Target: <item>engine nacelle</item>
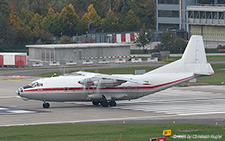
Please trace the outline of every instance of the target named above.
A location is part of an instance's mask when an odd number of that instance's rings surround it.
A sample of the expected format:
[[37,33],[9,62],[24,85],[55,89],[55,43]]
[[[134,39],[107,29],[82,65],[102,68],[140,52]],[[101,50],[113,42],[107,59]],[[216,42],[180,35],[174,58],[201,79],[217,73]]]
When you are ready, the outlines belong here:
[[94,86],[102,88],[113,87],[118,86],[127,81],[114,80],[112,79],[101,79],[99,80],[93,81],[92,84]]
[[85,86],[85,87],[89,87],[93,86],[92,83],[98,79],[95,78],[88,78],[78,81],[78,83]]

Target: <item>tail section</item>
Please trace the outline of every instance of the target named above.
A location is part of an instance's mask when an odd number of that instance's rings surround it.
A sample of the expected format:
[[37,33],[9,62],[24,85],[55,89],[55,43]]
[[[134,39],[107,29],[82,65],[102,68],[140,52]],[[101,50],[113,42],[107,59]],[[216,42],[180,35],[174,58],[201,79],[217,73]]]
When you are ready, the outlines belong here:
[[147,73],[148,74],[168,73],[192,73],[198,75],[210,75],[214,74],[214,72],[210,64],[208,63],[207,62],[203,40],[202,36],[199,36],[196,35],[192,36],[189,42],[181,59],[169,64],[159,68]]
[[205,50],[203,42],[202,36],[198,36],[194,35],[195,36],[192,36],[190,40],[182,57],[182,59],[184,62],[185,63],[198,63],[196,64],[203,63],[207,63],[206,54],[205,55]]

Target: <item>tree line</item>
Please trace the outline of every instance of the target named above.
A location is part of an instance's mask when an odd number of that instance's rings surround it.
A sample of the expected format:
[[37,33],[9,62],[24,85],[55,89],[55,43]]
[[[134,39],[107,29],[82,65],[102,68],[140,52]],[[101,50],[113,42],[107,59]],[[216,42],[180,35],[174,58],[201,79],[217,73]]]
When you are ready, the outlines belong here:
[[98,29],[97,32],[118,32],[139,31],[143,29],[155,29],[155,0],[83,0],[13,0],[0,0],[0,45],[6,45],[8,46],[16,44],[28,44],[47,43],[51,42],[52,37],[56,36],[60,37],[64,35],[68,36],[72,36],[84,34],[88,32],[88,24],[92,21],[96,21],[93,25],[97,27],[98,22],[102,24],[102,28]]

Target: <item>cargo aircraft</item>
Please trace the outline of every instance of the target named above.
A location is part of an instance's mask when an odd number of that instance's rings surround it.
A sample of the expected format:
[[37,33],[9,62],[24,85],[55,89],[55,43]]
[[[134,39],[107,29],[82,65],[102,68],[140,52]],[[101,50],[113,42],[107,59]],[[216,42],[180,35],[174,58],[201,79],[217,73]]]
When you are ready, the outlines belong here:
[[211,66],[207,61],[203,41],[202,36],[193,35],[190,40],[181,59],[141,75],[133,75],[129,74],[123,75],[121,74],[109,75],[97,73],[85,72],[81,71],[67,75],[60,76],[40,79],[31,83],[26,86],[22,87],[17,90],[17,94],[24,100],[38,100],[43,101],[43,108],[49,108],[50,106],[49,101],[61,102],[82,101],[89,101],[93,103],[93,105],[101,105],[104,107],[112,106],[116,106],[116,101],[123,100],[130,100],[139,98],[171,87],[198,77],[205,76],[209,76],[215,74]]

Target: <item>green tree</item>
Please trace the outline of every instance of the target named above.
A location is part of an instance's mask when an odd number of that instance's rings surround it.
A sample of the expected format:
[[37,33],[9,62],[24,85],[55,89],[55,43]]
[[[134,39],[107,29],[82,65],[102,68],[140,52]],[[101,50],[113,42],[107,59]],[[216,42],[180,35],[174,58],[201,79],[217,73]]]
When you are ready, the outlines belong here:
[[19,15],[20,20],[22,20],[27,26],[29,23],[35,15],[34,13],[23,8],[22,8]]
[[47,14],[49,7],[49,3],[53,0],[27,0],[28,8],[30,10],[34,13],[38,13],[39,15],[44,16]]
[[140,19],[136,16],[132,10],[129,10],[127,14],[124,18],[123,20],[123,24],[122,26],[124,31],[138,31],[140,29],[141,25]]
[[171,33],[167,32],[163,32],[163,33],[160,38],[161,43],[156,46],[156,50],[161,51],[171,51],[172,47],[173,47],[173,43],[174,43],[173,39],[171,35]]
[[27,6],[28,2],[27,4],[26,0],[7,0],[9,5],[13,6],[16,10],[17,11],[21,11],[23,7],[24,8],[27,8],[28,4]]
[[183,53],[187,44],[187,40],[186,42],[183,38],[176,37],[178,38],[175,38],[174,42],[174,46],[172,47],[170,51],[172,52],[170,53]]
[[32,36],[32,32],[29,26],[25,25],[24,22],[19,19],[13,11],[9,14],[9,19],[10,23],[15,30],[16,38],[15,37],[15,42],[18,44],[27,44],[31,43],[33,37]]
[[55,13],[54,9],[50,8],[48,11],[48,13],[41,24],[42,29],[43,29],[48,32],[54,34],[56,36],[61,36],[61,33],[59,25],[59,21],[60,15],[59,13]]
[[[88,31],[88,23],[92,21],[96,21],[101,22],[101,18],[100,17],[97,13],[94,7],[93,8],[93,4],[90,4],[88,8],[88,12],[83,15],[81,19],[82,25],[80,28],[83,30],[80,32],[85,33]],[[99,23],[95,23],[97,27],[97,25]]]
[[48,4],[50,8],[54,9],[56,12],[60,12],[64,7],[65,5],[65,1],[67,0],[50,0]]
[[65,7],[60,14],[59,23],[60,28],[61,32],[63,35],[72,36],[77,34],[79,30],[78,31],[78,26],[80,23],[79,17],[78,16],[76,12],[75,11],[75,10],[71,3],[70,5]]
[[0,12],[2,15],[6,15],[10,13],[11,9],[9,8],[8,7],[8,1],[4,0],[0,0]]
[[146,26],[146,27],[151,29],[155,29],[156,22],[155,11],[156,11],[155,6],[155,0],[142,0],[140,5],[141,6],[140,9],[139,13],[137,13],[137,16],[141,18],[141,20],[142,26]]
[[48,43],[51,39],[53,36],[52,34],[46,33],[46,31],[42,29],[39,28],[41,27],[37,24],[34,28],[32,32],[33,36],[33,43],[37,44]]
[[40,26],[43,20],[43,19],[42,15],[41,17],[37,12],[34,17],[30,20],[29,24],[28,24],[31,28],[32,29],[38,25],[39,26]]
[[153,32],[151,31],[147,31],[145,28],[145,30],[139,33],[135,41],[135,42],[138,47],[142,47],[145,53],[147,52],[147,46],[146,45],[150,44],[152,42],[153,36]]
[[60,39],[59,44],[71,44],[76,42],[72,42],[74,41],[68,36],[64,36]]
[[15,40],[15,35],[16,37],[14,29],[10,24],[8,19],[9,17],[9,15],[8,15],[12,9],[8,6],[8,2],[5,0],[1,0],[0,3],[0,30],[1,28],[0,33],[0,49],[5,47],[3,47],[3,45],[7,45],[8,48],[8,46],[13,44]]
[[9,24],[8,17],[4,16],[1,12],[0,14],[0,30],[1,28],[0,33],[0,45],[6,45],[8,46],[13,44],[15,40],[16,36],[15,31],[13,26]]
[[102,20],[104,32],[113,32],[118,31],[119,27],[119,20],[118,18],[110,8],[108,12],[106,15],[106,17]]
[[121,12],[122,7],[126,4],[126,0],[113,0],[112,7],[112,9],[116,11]]

